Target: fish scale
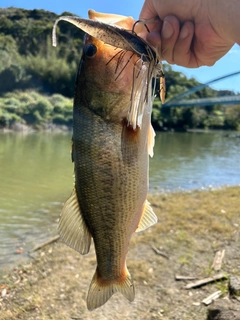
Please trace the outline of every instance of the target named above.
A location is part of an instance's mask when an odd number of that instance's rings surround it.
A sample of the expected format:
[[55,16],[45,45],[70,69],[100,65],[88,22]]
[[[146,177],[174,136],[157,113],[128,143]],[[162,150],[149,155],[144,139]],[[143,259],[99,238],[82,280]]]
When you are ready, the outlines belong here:
[[[98,273],[100,277],[107,281],[114,279],[118,279],[122,274],[125,267],[125,259],[131,235],[138,226],[132,223],[132,218],[130,214],[126,215],[123,213],[139,213],[139,218],[142,211],[142,202],[138,204],[138,208],[135,207],[139,199],[145,199],[147,191],[146,179],[148,174],[145,171],[145,180],[137,163],[133,163],[132,158],[127,162],[127,157],[122,161],[121,145],[122,139],[122,127],[121,123],[112,125],[105,125],[101,117],[92,122],[82,123],[81,111],[79,110],[79,115],[78,119],[74,125],[73,142],[73,147],[78,156],[74,157],[75,163],[79,164],[79,156],[85,165],[77,165],[75,170],[76,180],[76,187],[82,214],[87,225],[94,240],[95,248],[97,256]],[[130,156],[136,145],[129,144]],[[88,143],[82,143],[82,139],[89,142],[91,136],[92,142],[90,149]],[[84,128],[85,135],[77,128]],[[89,178],[92,177],[92,182],[89,187]],[[78,102],[73,108],[79,108]],[[130,173],[134,178],[130,179]],[[148,155],[145,156],[147,162]],[[144,197],[140,195],[144,192]],[[93,203],[93,207],[88,205]],[[128,153],[127,148],[124,152]],[[94,115],[95,118],[99,117]],[[104,131],[101,130],[105,127]]]
[[[148,66],[151,62],[141,61],[137,55],[127,51],[119,58],[118,52],[123,50],[105,44],[92,36],[86,35],[84,45],[82,58],[80,63],[75,86],[73,117],[72,158],[74,162],[75,184],[72,194],[63,207],[59,224],[59,231],[62,238],[68,245],[83,254],[88,253],[92,237],[95,247],[97,266],[87,295],[87,308],[92,310],[102,305],[117,291],[121,292],[129,301],[133,301],[135,293],[133,282],[126,265],[126,258],[131,237],[134,232],[143,230],[155,223],[157,219],[147,200],[148,184],[149,156],[152,152],[154,141],[154,132],[151,126],[151,115],[152,101]],[[128,21],[130,30],[134,20],[114,15],[114,19],[120,19],[116,23],[120,24],[123,19],[125,27]],[[134,104],[129,123],[128,118],[131,107],[132,98],[139,102]],[[116,77],[116,69],[121,70]],[[141,121],[141,127],[137,124]]]

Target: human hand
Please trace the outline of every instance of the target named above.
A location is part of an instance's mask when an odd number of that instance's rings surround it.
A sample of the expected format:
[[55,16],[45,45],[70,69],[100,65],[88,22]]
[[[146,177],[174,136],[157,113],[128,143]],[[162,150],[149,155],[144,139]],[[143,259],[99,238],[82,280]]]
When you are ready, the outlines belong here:
[[234,40],[229,35],[225,24],[224,17],[225,12],[224,5],[224,1],[202,0],[145,0],[140,16],[140,20],[146,20],[158,17],[156,20],[147,24],[151,32],[143,35],[151,46],[156,48],[162,60],[166,60],[169,64],[177,64],[184,67],[193,68],[204,66],[212,66],[218,60],[227,53],[234,44]]

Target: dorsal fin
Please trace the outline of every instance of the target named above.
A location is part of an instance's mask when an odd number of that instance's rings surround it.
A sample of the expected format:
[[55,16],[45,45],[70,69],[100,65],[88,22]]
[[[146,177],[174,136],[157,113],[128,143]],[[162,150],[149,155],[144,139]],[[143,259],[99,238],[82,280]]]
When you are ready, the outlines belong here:
[[[126,16],[115,14],[103,13],[97,12],[91,9],[88,12],[88,16],[90,20],[95,20],[108,24],[112,24],[117,25],[130,31],[131,31],[135,21],[132,16]],[[146,28],[144,24],[144,21],[139,21],[135,26],[133,31],[137,34],[142,32],[146,32]],[[148,21],[152,22],[153,18]],[[148,22],[147,20],[146,23]]]
[[90,9],[88,12],[89,19],[94,20],[95,20],[108,24],[112,25],[116,25],[128,30],[131,30],[133,25],[135,21],[131,16],[125,16],[114,14],[101,13]]

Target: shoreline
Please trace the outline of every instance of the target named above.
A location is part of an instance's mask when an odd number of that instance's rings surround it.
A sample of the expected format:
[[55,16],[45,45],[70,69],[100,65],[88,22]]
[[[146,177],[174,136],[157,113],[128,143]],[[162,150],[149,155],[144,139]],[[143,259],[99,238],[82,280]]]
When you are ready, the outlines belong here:
[[37,129],[33,127],[18,123],[14,123],[10,128],[0,128],[0,133],[7,133],[11,132],[16,133],[24,133],[24,134],[36,132],[68,132],[72,131],[72,127],[70,126],[62,125],[58,125],[51,123],[49,123],[45,125],[39,129]]
[[[45,132],[68,132],[72,131],[72,126],[63,125],[59,125],[51,123],[47,123],[43,126],[39,128],[34,128],[34,127],[19,123],[14,123],[9,127],[11,128],[4,127],[0,127],[0,133],[7,133],[11,132],[18,133],[22,133]],[[187,133],[223,133],[230,137],[240,137],[240,132],[236,130],[228,129],[192,129],[182,130],[170,129],[168,130],[156,130],[156,132],[163,132],[176,133],[174,132],[180,133],[178,132]]]
[[[55,227],[56,231],[56,235],[53,231],[51,234],[46,234],[42,236],[43,240],[40,242],[32,240],[35,244],[32,248],[24,248],[24,246],[20,247],[14,251],[6,254],[12,257],[15,257],[12,262],[0,265],[0,273],[10,269],[11,271],[15,268],[20,264],[24,264],[29,262],[32,258],[32,252],[34,257],[38,252],[37,252],[43,243],[45,246],[45,242],[57,241],[62,239],[53,240],[57,237],[60,238],[57,231],[57,222]],[[174,197],[174,195],[190,195],[194,193],[203,193],[207,194],[207,193],[219,191],[223,191],[230,188],[239,188],[239,194],[240,192],[240,184],[238,185],[224,185],[216,187],[211,186],[198,189],[165,189],[153,190],[149,191],[147,198],[149,199],[155,199],[159,197]],[[59,217],[60,215],[61,209],[59,212]],[[51,229],[54,230],[54,228]]]
[[[89,312],[86,308],[86,294],[96,265],[93,245],[88,255],[82,256],[68,247],[59,240],[43,247],[33,255],[32,260],[17,266],[10,272],[0,270],[0,280],[2,296],[0,300],[0,319],[54,319],[59,320],[72,319],[131,319],[178,319],[205,320],[209,309],[201,302],[209,295],[220,290],[222,295],[217,300],[225,305],[228,294],[228,280],[224,279],[196,289],[187,290],[183,288],[189,281],[175,281],[176,274],[201,278],[217,275],[221,271],[227,275],[239,275],[238,263],[240,230],[239,219],[240,195],[240,186],[222,188],[217,190],[167,193],[158,195],[150,194],[148,198],[159,220],[157,224],[143,232],[134,234],[131,240],[127,262],[130,271],[134,279],[136,294],[135,302],[130,303],[119,294],[114,295],[107,304],[95,311]],[[220,270],[215,272],[211,267],[215,255],[218,250],[225,250],[225,256]],[[237,302],[228,301],[229,308],[236,308]],[[165,257],[158,254],[152,249],[153,247],[164,253]]]

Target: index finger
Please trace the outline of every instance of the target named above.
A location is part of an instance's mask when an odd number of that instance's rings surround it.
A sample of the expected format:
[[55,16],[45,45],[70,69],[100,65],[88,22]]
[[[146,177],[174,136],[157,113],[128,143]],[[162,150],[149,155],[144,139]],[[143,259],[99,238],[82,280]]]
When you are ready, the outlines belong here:
[[[154,32],[155,31],[160,32],[162,27],[163,21],[161,20],[153,6],[152,6],[150,1],[145,1],[143,5],[142,9],[139,16],[139,19],[144,22],[147,26],[150,32]],[[145,38],[147,37],[148,31],[146,30],[140,35]]]
[[158,15],[154,7],[150,1],[145,1],[141,10],[139,18],[141,20],[146,20],[157,17]]

